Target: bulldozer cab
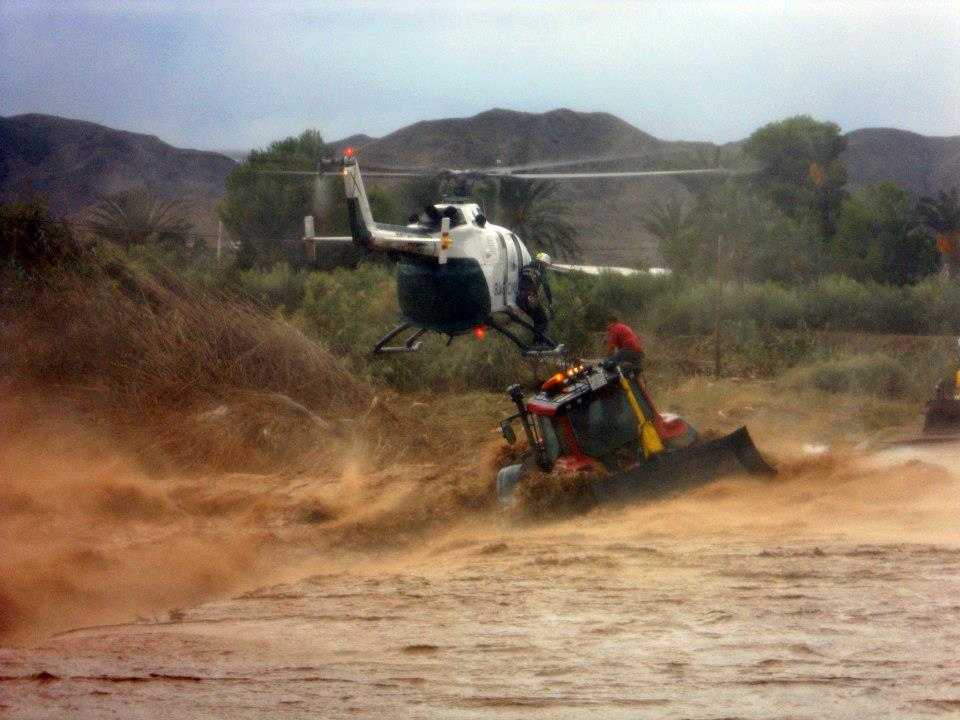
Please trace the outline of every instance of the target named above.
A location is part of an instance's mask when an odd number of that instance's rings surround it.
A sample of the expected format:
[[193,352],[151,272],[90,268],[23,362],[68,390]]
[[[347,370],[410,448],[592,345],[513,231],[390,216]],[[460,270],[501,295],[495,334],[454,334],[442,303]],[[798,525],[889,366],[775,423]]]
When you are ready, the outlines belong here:
[[[636,417],[622,388],[614,375],[605,375],[603,383],[584,383],[582,387],[546,402],[542,395],[537,396],[528,404],[543,442],[543,449],[551,464],[564,455],[583,455],[598,460],[611,470],[636,462],[640,448]],[[639,384],[636,376],[631,374],[628,381],[646,416],[653,417],[653,410]]]
[[587,403],[571,409],[570,420],[575,434],[582,450],[585,454],[595,457],[601,457],[637,441],[637,421],[622,389],[615,385],[611,385],[596,395]]

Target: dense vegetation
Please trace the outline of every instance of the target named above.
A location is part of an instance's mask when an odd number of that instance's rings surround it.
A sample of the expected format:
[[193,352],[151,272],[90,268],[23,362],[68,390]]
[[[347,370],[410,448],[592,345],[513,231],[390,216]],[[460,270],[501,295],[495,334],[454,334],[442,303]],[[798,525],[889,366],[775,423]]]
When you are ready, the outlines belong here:
[[943,250],[943,237],[960,230],[960,206],[955,193],[914,201],[903,189],[886,182],[849,191],[846,184],[846,171],[839,158],[845,143],[837,125],[799,116],[759,128],[744,145],[743,158],[757,165],[745,178],[698,187],[692,203],[687,206],[675,199],[652,208],[646,229],[660,238],[666,265],[687,276],[713,275],[719,258],[724,274],[742,280],[802,283],[836,274],[883,284],[903,285],[916,282],[936,272],[940,264],[938,245],[948,270],[953,274],[952,256]]
[[[960,215],[960,199],[955,191],[914,202],[898,187],[884,183],[849,192],[839,155],[844,143],[836,125],[801,116],[760,128],[746,143],[742,155],[762,169],[727,181],[689,181],[693,201],[674,200],[651,210],[646,228],[658,236],[673,276],[562,275],[553,278],[557,313],[553,331],[574,353],[591,357],[602,353],[602,320],[610,310],[664,344],[713,332],[717,302],[721,302],[726,368],[739,374],[772,375],[803,363],[814,369],[795,377],[834,389],[843,389],[850,378],[885,378],[878,386],[903,389],[898,372],[871,355],[839,361],[823,333],[878,333],[933,336],[960,333],[960,285],[933,276],[941,260],[951,276]],[[2,207],[2,254],[10,272],[23,278],[41,263],[69,264],[83,254],[108,252],[116,264],[177,279],[187,287],[283,316],[348,363],[352,373],[405,390],[500,389],[532,371],[509,343],[491,333],[484,342],[462,337],[442,351],[443,338],[431,338],[423,352],[412,356],[371,360],[367,351],[394,322],[397,311],[392,266],[382,261],[320,271],[298,241],[303,215],[325,204],[321,232],[345,233],[345,213],[332,211],[344,202],[339,182],[315,187],[298,176],[271,173],[277,170],[313,170],[328,151],[318,132],[309,131],[256,152],[231,177],[220,215],[240,246],[236,253],[217,261],[202,243],[190,243],[190,225],[177,216],[177,207],[134,192],[104,198],[92,219],[92,232],[81,238],[52,220],[38,203]],[[467,188],[514,226],[528,222],[551,231],[539,233],[549,251],[573,253],[576,244],[548,183],[505,183]],[[425,203],[442,190],[440,179],[428,178],[369,192],[379,218],[398,221],[401,207]],[[678,363],[691,373],[709,369],[709,352],[701,347]],[[669,369],[651,352],[651,369]],[[718,261],[723,279],[719,288],[714,275]],[[925,365],[939,372],[942,362],[931,360]]]
[[[960,334],[960,286],[933,278],[911,286],[888,286],[831,275],[809,284],[791,285],[769,282],[727,282],[722,291],[724,368],[729,375],[774,376],[799,365],[840,365],[840,374],[855,379],[875,377],[875,390],[921,388],[923,393],[951,361],[949,334]],[[249,270],[237,275],[225,286],[222,275],[208,270],[195,274],[200,282],[249,299],[269,311],[281,313],[348,363],[355,373],[406,391],[485,389],[499,391],[512,382],[531,378],[531,367],[510,344],[492,332],[482,342],[468,335],[445,347],[446,338],[432,337],[420,353],[396,358],[370,358],[367,352],[396,319],[395,280],[390,266],[364,263],[359,268],[319,272],[293,268],[282,263],[265,272]],[[552,281],[556,305],[555,332],[575,354],[595,358],[603,353],[603,318],[611,309],[651,339],[650,368],[666,379],[712,371],[712,341],[699,339],[713,333],[717,287],[713,282],[679,277],[603,275],[596,277],[578,274],[554,275]],[[867,332],[894,336],[893,344],[855,348],[851,359],[846,335],[859,336]],[[896,336],[929,335],[930,343],[917,342],[922,351],[908,360],[898,356]],[[825,379],[827,369],[800,378],[824,389],[842,390],[845,383]],[[157,261],[156,256],[142,255],[138,261],[149,265]],[[863,370],[864,364],[875,369],[876,377]]]
[[[209,256],[184,260],[183,255],[159,245],[126,248],[95,240],[82,244],[35,206],[16,206],[1,211],[5,289],[1,304],[9,314],[8,332],[36,337],[52,332],[65,341],[43,343],[44,350],[10,341],[9,363],[21,376],[59,383],[80,382],[92,372],[98,373],[90,385],[102,384],[106,375],[124,377],[123,382],[110,382],[116,405],[144,418],[173,399],[193,404],[252,385],[263,390],[277,389],[312,407],[325,407],[332,370],[307,359],[319,353],[350,373],[335,380],[339,387],[353,387],[353,381],[407,391],[501,390],[515,381],[527,381],[545,368],[532,367],[509,343],[491,332],[483,342],[466,335],[444,348],[446,338],[432,337],[420,353],[396,358],[369,358],[369,349],[393,322],[397,313],[394,275],[391,266],[373,262],[327,272],[297,269],[282,261],[267,270],[229,271]],[[933,278],[898,288],[833,275],[805,285],[729,281],[723,288],[723,348],[725,373],[761,377],[784,375],[787,386],[814,387],[831,392],[865,389],[882,395],[912,393],[920,398],[951,361],[947,333],[960,333],[960,286]],[[675,276],[588,276],[577,273],[553,276],[557,313],[554,330],[576,354],[592,358],[604,352],[602,318],[612,309],[650,338],[649,371],[663,383],[712,370],[711,342],[717,287],[713,282]],[[860,342],[864,332],[932,335],[930,343],[917,338],[887,343]]]

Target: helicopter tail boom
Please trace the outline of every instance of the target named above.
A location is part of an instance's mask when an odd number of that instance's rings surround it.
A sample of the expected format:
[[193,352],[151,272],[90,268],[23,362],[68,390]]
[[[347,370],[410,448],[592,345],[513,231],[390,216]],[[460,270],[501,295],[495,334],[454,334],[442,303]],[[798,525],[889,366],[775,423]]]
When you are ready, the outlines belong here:
[[349,225],[354,242],[369,249],[372,245],[373,231],[376,227],[371,208],[356,160],[349,156],[344,158],[341,172],[344,179]]
[[354,242],[370,250],[390,251],[423,256],[436,257],[440,264],[445,264],[447,259],[447,250],[450,245],[449,234],[450,222],[448,218],[443,219],[439,237],[433,232],[420,230],[410,227],[377,223],[374,219],[358,164],[352,156],[348,156],[343,159],[342,174],[344,178],[349,225]]

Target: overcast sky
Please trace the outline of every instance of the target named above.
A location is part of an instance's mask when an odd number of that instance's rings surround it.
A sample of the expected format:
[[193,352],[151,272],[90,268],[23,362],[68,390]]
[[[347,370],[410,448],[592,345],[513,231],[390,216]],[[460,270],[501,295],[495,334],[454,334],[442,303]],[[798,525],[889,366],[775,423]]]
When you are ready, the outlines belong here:
[[179,146],[243,150],[315,126],[330,140],[357,132],[381,135],[417,120],[473,114],[494,107],[540,112],[560,107],[613,113],[660,138],[723,141],[740,139],[764,123],[802,112],[837,121],[844,130],[888,125],[935,135],[960,135],[960,1],[834,2],[533,2],[529,0],[348,2],[181,2],[0,0],[0,115],[40,112],[90,120],[114,127],[154,134]]

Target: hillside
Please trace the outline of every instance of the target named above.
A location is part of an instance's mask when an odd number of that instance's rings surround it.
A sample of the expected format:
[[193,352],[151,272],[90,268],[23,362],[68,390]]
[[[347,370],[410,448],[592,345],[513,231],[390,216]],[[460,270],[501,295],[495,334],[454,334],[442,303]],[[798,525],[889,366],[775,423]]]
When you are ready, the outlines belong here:
[[515,164],[544,160],[640,153],[662,146],[662,142],[614,116],[606,113],[581,113],[565,109],[539,114],[493,109],[468,118],[454,118],[424,121],[405,127],[377,140],[370,140],[364,146],[364,155],[375,163],[398,164],[466,166],[490,166],[498,163]]
[[118,130],[88,122],[37,114],[0,118],[0,201],[8,201],[31,191],[46,196],[55,213],[73,213],[95,202],[102,195],[144,185],[162,197],[190,200],[205,205],[224,194],[226,177],[237,164],[232,160],[216,153],[176,148],[152,136]]
[[848,146],[842,158],[848,169],[851,185],[856,186],[884,181],[893,181],[915,195],[930,194],[960,184],[960,136],[946,137],[930,137],[898,129],[880,128],[854,130],[846,135]]

